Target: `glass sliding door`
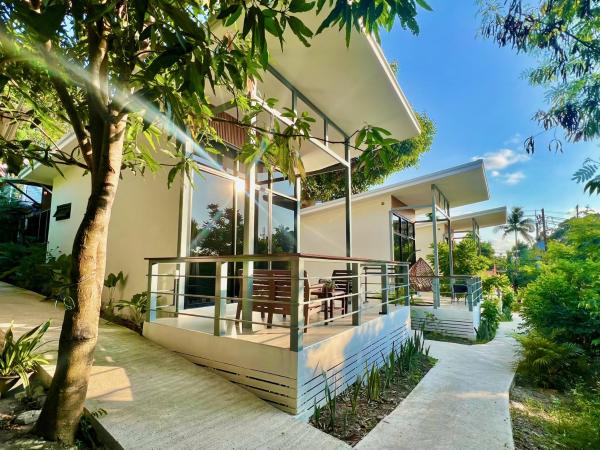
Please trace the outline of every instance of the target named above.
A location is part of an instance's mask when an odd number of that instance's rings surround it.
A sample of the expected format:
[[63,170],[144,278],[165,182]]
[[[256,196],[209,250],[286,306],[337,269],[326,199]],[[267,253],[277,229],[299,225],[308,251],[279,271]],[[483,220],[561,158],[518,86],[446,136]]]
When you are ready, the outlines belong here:
[[[195,187],[192,198],[189,250],[189,256],[204,256],[233,255],[237,250],[237,244],[243,237],[243,209],[238,208],[238,198],[235,181],[212,173],[204,172],[194,175],[194,183]],[[196,307],[212,304],[215,288],[214,275],[215,263],[193,263],[189,264],[186,290],[187,294],[185,308]]]
[[411,221],[396,213],[393,213],[392,218],[393,244],[394,261],[405,262],[409,262],[412,266],[416,261],[415,232],[415,225]]

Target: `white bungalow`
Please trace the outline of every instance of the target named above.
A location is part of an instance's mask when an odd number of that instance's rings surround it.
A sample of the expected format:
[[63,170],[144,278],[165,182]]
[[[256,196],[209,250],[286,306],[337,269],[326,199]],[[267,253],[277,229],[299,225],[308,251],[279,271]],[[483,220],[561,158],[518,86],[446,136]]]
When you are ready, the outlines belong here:
[[[482,159],[472,162],[379,188],[353,196],[352,226],[353,230],[353,248],[356,253],[374,259],[388,259],[413,265],[417,260],[433,253],[434,264],[431,273],[411,273],[411,290],[414,295],[412,308],[413,328],[420,328],[426,315],[434,318],[436,330],[452,335],[474,339],[479,320],[481,293],[480,280],[475,276],[454,275],[451,262],[451,273],[444,277],[440,273],[437,251],[439,242],[449,242],[452,251],[452,243],[468,231],[473,233],[479,240],[479,228],[503,224],[506,219],[506,207],[452,217],[451,209],[488,200],[490,196]],[[343,254],[344,243],[336,228],[344,213],[344,198],[307,207],[302,210],[301,237],[304,251],[314,252],[326,245],[335,254]],[[447,239],[452,234],[453,240]]]
[[[324,399],[324,381],[340,388],[353,382],[366,365],[381,363],[382,356],[409,336],[408,264],[393,261],[389,254],[369,259],[370,254],[353,248],[350,159],[357,154],[348,144],[351,135],[366,124],[387,128],[396,139],[407,139],[420,133],[418,122],[378,45],[368,35],[354,35],[349,49],[337,31],[330,28],[315,38],[309,48],[287,35],[284,54],[272,41],[271,67],[257,87],[256,102],[273,97],[279,99],[278,110],[264,105],[258,124],[267,126],[272,120],[287,122],[280,112],[285,107],[308,112],[317,120],[311,133],[323,139],[309,139],[300,151],[308,175],[334,165],[346,170],[346,193],[336,225],[341,248],[326,243],[307,255],[303,239],[311,239],[301,228],[300,183],[292,184],[279,173],[268,173],[260,162],[245,165],[235,158],[247,135],[241,128],[220,122],[215,125],[228,145],[217,158],[202,151],[202,143],[187,142],[202,166],[193,185],[180,178],[167,190],[166,171],[143,177],[124,172],[112,213],[107,254],[107,273],[124,271],[128,281],[119,296],[126,299],[144,290],[150,293],[149,309],[143,335],[197,363],[210,368],[291,414],[307,414]],[[79,168],[70,168],[62,175],[39,165],[21,176],[52,188],[52,215],[48,238],[48,251],[70,253],[74,236],[83,214],[89,192],[89,180]],[[59,143],[68,152],[77,144],[71,135]],[[214,104],[227,104],[227,96],[220,92]],[[316,17],[306,25],[318,26]]]

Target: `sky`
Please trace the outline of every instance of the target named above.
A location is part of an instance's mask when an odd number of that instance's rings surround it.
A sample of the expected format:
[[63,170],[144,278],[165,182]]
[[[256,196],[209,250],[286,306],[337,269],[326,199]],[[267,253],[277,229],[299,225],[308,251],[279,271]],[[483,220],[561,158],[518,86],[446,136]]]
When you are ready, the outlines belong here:
[[[547,143],[555,136],[555,132],[544,132],[536,137],[537,150],[529,157],[522,146],[524,138],[544,131],[531,116],[546,105],[544,89],[530,86],[524,75],[528,69],[537,65],[533,56],[518,54],[507,48],[500,48],[491,41],[478,35],[481,22],[476,0],[447,1],[429,0],[434,12],[420,11],[418,17],[420,32],[417,37],[397,26],[389,33],[382,35],[381,45],[389,61],[398,61],[398,81],[415,111],[426,113],[435,123],[437,131],[431,150],[422,157],[418,167],[404,170],[388,178],[385,185],[465,163],[477,158],[484,158],[491,197],[488,201],[461,208],[452,214],[504,206],[522,206],[530,215],[544,207],[549,217],[562,218],[573,214],[576,205],[600,209],[600,196],[590,196],[583,192],[583,186],[571,180],[572,174],[579,168],[586,157],[600,157],[600,141],[575,143],[563,142],[563,153],[548,152]],[[514,237],[505,239],[491,229],[484,229],[481,238],[492,242],[497,251],[504,252],[514,244]]]

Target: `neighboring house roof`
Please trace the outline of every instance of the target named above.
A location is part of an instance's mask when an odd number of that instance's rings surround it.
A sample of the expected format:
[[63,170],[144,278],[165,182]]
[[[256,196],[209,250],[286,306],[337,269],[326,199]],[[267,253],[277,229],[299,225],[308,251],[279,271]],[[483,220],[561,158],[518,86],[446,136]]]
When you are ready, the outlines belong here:
[[[507,207],[505,206],[485,210],[470,212],[455,216],[451,214],[452,228],[454,232],[468,232],[472,231],[472,219],[476,220],[480,228],[485,228],[494,226],[505,225],[507,218]],[[431,228],[431,222],[421,222],[416,225],[418,229]],[[440,222],[445,221],[445,218],[439,218]]]
[[483,228],[502,225],[506,224],[507,216],[507,209],[506,205],[501,207],[473,212],[451,217],[452,223],[452,229],[457,232],[466,231],[472,231],[472,219],[476,220],[480,228]]
[[[478,160],[468,163],[443,170],[405,181],[367,191],[353,196],[351,201],[358,202],[383,194],[392,195],[408,206],[417,205],[426,205],[432,203],[432,195],[431,186],[435,185],[445,194],[452,208],[487,200],[490,198],[483,160]],[[301,209],[303,215],[321,211],[344,204],[345,198],[334,200]]]

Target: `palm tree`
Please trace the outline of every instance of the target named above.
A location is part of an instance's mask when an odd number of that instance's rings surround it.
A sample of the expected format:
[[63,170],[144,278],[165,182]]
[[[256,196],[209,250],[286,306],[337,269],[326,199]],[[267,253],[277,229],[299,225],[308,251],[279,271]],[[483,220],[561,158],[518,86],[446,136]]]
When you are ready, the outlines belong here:
[[496,231],[502,231],[504,237],[508,236],[509,234],[514,233],[515,239],[515,248],[518,248],[518,236],[520,235],[526,242],[530,243],[534,240],[530,234],[534,231],[535,227],[534,221],[530,218],[526,218],[523,209],[520,207],[513,207],[507,219],[506,224],[496,227]]

